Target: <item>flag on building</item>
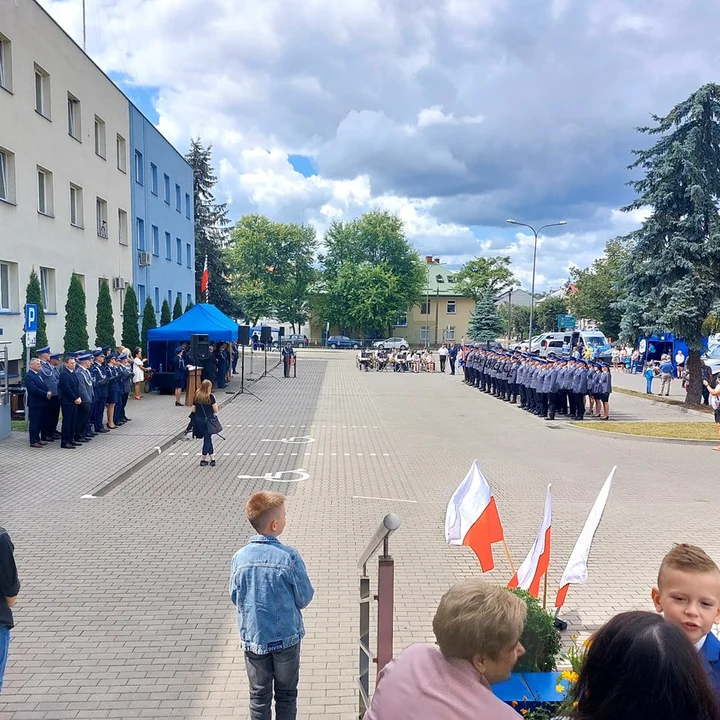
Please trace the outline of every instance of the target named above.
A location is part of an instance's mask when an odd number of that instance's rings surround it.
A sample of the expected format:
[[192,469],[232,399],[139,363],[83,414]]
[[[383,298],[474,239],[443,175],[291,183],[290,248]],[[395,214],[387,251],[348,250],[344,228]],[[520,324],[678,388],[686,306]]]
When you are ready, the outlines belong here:
[[207,293],[209,282],[209,274],[207,260],[207,255],[205,255],[204,265],[203,272],[201,278],[201,288],[200,286],[201,293]]
[[548,485],[544,513],[542,523],[531,550],[507,586],[511,588],[520,588],[525,590],[535,597],[539,597],[540,583],[548,568],[550,559],[552,502],[551,501],[551,485]]
[[478,557],[483,573],[494,569],[494,561],[492,551],[492,544],[504,541],[504,534],[494,497],[488,483],[475,460],[468,473],[451,498],[447,507],[445,523],[446,540],[448,544],[469,546]]
[[570,584],[582,584],[586,582],[588,577],[588,559],[593,539],[602,517],[616,469],[614,466],[598,495],[571,554],[561,580],[555,604],[555,608],[559,608],[564,604],[568,590]]

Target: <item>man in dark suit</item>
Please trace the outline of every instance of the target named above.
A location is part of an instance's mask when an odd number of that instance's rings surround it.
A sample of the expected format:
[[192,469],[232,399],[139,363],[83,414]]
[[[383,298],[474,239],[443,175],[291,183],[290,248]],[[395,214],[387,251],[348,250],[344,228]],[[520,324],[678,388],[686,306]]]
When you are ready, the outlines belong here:
[[181,400],[181,396],[184,389],[187,377],[187,369],[184,357],[184,350],[183,346],[177,346],[173,360],[174,379],[173,383],[175,398],[175,406],[183,406]]
[[82,402],[79,390],[78,378],[75,372],[75,356],[67,355],[60,374],[59,388],[62,413],[61,440],[61,449],[73,449],[80,444],[74,442],[74,438],[77,421],[77,408]]
[[47,444],[40,439],[49,400],[52,394],[46,385],[40,372],[42,364],[38,358],[34,358],[30,361],[28,371],[25,377],[25,384],[28,395],[29,427],[30,446],[34,448],[42,447]]

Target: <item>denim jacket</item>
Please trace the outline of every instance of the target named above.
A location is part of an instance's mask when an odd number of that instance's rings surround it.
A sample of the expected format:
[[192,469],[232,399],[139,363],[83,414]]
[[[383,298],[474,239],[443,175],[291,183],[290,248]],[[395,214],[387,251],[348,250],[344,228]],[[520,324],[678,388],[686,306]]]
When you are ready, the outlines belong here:
[[237,610],[237,622],[242,650],[258,654],[266,654],[288,648],[299,643],[305,634],[301,611],[312,601],[314,591],[307,574],[306,567],[300,555],[295,549],[283,544],[274,536],[255,535],[232,558],[229,588],[231,599]]

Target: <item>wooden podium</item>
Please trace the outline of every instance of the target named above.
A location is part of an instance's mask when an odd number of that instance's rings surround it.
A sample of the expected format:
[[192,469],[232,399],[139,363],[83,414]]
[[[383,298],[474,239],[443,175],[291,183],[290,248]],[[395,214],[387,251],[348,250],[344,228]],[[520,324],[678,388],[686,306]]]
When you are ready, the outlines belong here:
[[193,406],[195,394],[201,385],[202,379],[203,368],[197,367],[188,371],[187,388],[185,399],[185,405],[190,407]]

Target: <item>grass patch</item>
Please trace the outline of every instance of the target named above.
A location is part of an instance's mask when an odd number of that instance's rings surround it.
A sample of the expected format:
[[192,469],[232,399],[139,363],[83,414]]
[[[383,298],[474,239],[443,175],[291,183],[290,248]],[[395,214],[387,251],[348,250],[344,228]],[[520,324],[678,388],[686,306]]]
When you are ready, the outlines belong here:
[[592,422],[572,423],[580,427],[607,432],[672,439],[705,440],[719,440],[717,427],[714,423],[694,422],[613,422],[601,421],[599,422]]
[[696,410],[708,414],[712,414],[713,410],[709,406],[701,404],[695,404],[687,405],[684,401],[655,394],[649,395],[645,393],[619,387],[613,387],[613,391],[622,394],[662,403],[678,407]]
[[24,420],[11,420],[11,431],[28,431],[28,423]]

